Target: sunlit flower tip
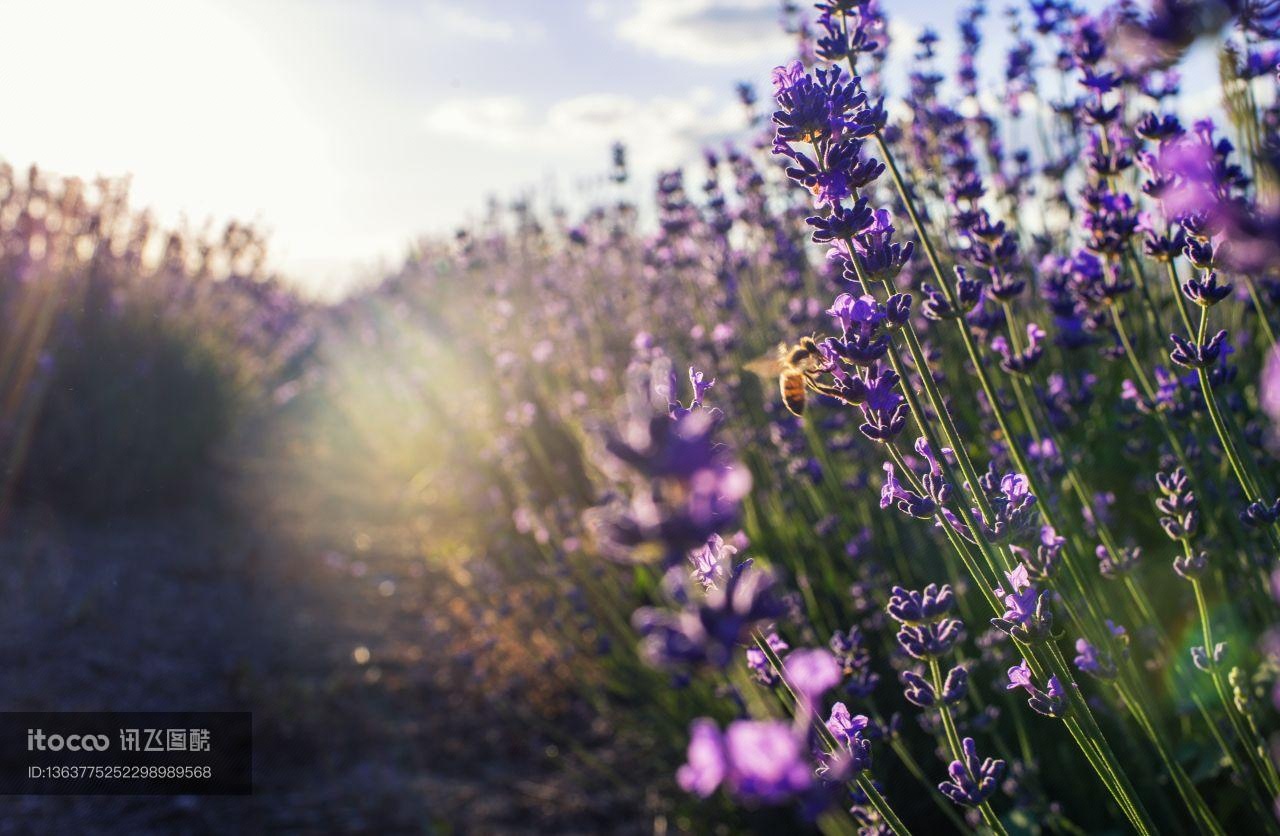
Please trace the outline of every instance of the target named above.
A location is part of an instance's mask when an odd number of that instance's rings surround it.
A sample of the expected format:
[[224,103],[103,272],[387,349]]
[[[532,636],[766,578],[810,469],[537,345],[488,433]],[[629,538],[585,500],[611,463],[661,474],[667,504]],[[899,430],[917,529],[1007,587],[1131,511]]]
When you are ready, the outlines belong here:
[[787,680],[798,696],[813,704],[832,688],[840,684],[844,677],[843,668],[832,653],[822,648],[801,648],[789,653],[784,662],[784,674]]
[[804,65],[798,60],[794,60],[787,65],[775,67],[771,76],[775,91],[775,95],[786,92],[805,76]]
[[690,366],[688,372],[689,377],[694,393],[693,403],[698,406],[702,405],[704,396],[716,383],[715,379],[706,380],[703,372],[697,370],[692,366]]
[[705,545],[690,552],[689,558],[692,565],[691,576],[706,590],[712,589],[727,577],[732,570],[732,561],[738,550],[734,545],[727,544],[719,534],[711,534]]
[[1005,605],[1005,610],[1001,617],[991,619],[991,624],[1019,641],[1029,642],[1038,642],[1048,637],[1051,631],[1053,620],[1051,608],[1049,604],[1050,590],[1039,591],[1033,586],[1029,585],[1016,592],[1008,592],[1001,588],[994,589],[995,596]]
[[1031,586],[1028,570],[1025,565],[1021,564],[1014,569],[1005,573],[1007,579],[1011,589],[1015,594]]
[[1211,661],[1203,645],[1190,648],[1190,654],[1194,665],[1202,671],[1209,672],[1219,665],[1224,657],[1227,646],[1225,642],[1219,642],[1215,644]]
[[[746,659],[748,668],[760,684],[767,686],[773,686],[779,682],[779,676],[768,655],[756,645],[746,649]],[[765,643],[775,656],[789,649],[789,645],[775,632],[770,632],[765,638]]]

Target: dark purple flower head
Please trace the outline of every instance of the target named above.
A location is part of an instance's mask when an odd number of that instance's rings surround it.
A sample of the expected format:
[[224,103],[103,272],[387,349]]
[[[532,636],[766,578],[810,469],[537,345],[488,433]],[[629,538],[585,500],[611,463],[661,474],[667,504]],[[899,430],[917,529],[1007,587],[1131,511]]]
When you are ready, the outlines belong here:
[[944,618],[936,622],[916,624],[904,624],[900,627],[897,637],[898,643],[905,652],[912,657],[924,661],[939,658],[949,653],[964,634],[963,622],[952,618]]
[[774,70],[775,97],[779,107],[772,117],[775,125],[775,149],[784,149],[797,142],[816,146],[847,136],[865,136],[872,132],[857,123],[853,113],[866,103],[866,95],[860,90],[857,78],[847,78],[837,64],[828,69],[818,69],[812,74],[805,73],[799,61]]
[[1239,515],[1240,521],[1250,528],[1262,528],[1273,524],[1280,520],[1280,497],[1270,504],[1261,500],[1250,503]]
[[874,221],[874,214],[865,200],[860,198],[848,208],[836,202],[827,215],[806,218],[806,222],[813,228],[813,242],[818,243],[827,243],[847,240],[869,228]]
[[1119,547],[1112,549],[1100,544],[1095,550],[1095,554],[1099,561],[1099,572],[1108,579],[1118,578],[1126,574],[1136,567],[1141,557],[1141,549],[1137,547]]
[[970,312],[981,302],[984,290],[982,284],[969,278],[964,266],[955,267],[956,281],[954,288],[956,303],[952,304],[944,292],[927,283],[923,283],[922,290],[926,297],[921,310],[928,319],[941,321],[958,318]]
[[973,738],[967,737],[962,740],[963,760],[955,760],[948,766],[949,780],[939,784],[939,790],[955,803],[964,806],[976,806],[987,800],[997,789],[1005,771],[1005,764],[1003,760],[990,758],[980,759],[976,751],[976,744]]
[[889,211],[883,208],[876,211],[873,223],[854,239],[854,247],[868,281],[875,282],[890,281],[898,275],[911,257],[915,243],[909,242],[904,245],[892,241],[895,231]]
[[893,586],[890,600],[886,608],[889,615],[903,624],[918,624],[937,620],[949,614],[955,606],[954,592],[949,584],[945,584],[940,587],[936,584],[930,584],[922,590],[909,590],[899,586]]
[[1184,129],[1176,116],[1172,114],[1158,115],[1154,113],[1147,113],[1135,126],[1136,133],[1142,138],[1157,142],[1180,136],[1184,133]]
[[1204,550],[1188,555],[1181,555],[1174,558],[1173,565],[1174,571],[1180,577],[1187,580],[1192,580],[1201,576],[1208,567],[1208,554]]
[[[1232,289],[1231,284],[1219,284],[1217,271],[1213,271],[1203,278],[1192,278],[1182,284],[1182,292],[1189,300],[1202,307],[1211,307],[1229,296]],[[1189,243],[1188,248],[1193,245]]]
[[1175,364],[1194,369],[1206,369],[1213,365],[1218,359],[1226,342],[1227,334],[1226,330],[1220,330],[1207,343],[1201,344],[1185,338],[1178,334],[1171,334],[1170,338],[1175,347],[1170,352],[1170,358]]
[[914,671],[910,670],[905,670],[899,675],[904,687],[904,697],[911,703],[921,708],[929,708],[935,704],[936,698],[932,685],[923,677]]

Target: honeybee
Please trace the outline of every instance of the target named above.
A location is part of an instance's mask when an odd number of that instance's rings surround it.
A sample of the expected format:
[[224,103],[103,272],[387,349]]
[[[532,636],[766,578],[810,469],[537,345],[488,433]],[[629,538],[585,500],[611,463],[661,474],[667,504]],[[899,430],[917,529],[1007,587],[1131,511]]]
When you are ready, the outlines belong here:
[[798,417],[803,415],[806,404],[806,390],[816,382],[816,376],[822,365],[822,356],[815,338],[805,336],[795,345],[789,346],[785,343],[780,343],[774,357],[765,357],[748,364],[745,368],[763,377],[777,377],[783,402],[788,410]]

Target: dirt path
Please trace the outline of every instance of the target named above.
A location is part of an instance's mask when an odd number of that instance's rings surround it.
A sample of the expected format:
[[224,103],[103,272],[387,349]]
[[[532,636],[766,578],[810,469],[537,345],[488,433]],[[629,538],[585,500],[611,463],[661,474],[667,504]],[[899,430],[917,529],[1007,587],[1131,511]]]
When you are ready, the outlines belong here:
[[546,756],[549,744],[525,728],[514,728],[468,691],[468,661],[451,656],[431,614],[446,588],[418,564],[306,547],[280,547],[210,511],[189,511],[160,518],[96,525],[72,524],[29,511],[6,520],[0,542],[0,708],[14,710],[251,710],[255,725],[255,794],[252,798],[142,797],[0,798],[0,833],[245,833],[590,832],[649,829],[634,799]]

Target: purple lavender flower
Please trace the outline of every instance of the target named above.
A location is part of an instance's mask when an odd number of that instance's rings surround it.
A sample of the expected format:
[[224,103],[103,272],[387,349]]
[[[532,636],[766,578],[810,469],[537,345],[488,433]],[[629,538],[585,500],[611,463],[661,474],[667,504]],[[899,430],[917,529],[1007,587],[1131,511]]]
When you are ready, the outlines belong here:
[[1013,571],[1006,573],[1010,588],[1007,592],[1002,587],[994,590],[996,597],[1001,599],[1006,609],[1001,617],[991,619],[992,624],[1011,636],[1025,642],[1034,642],[1042,640],[1048,636],[1052,627],[1052,612],[1049,605],[1049,590],[1039,592],[1030,582],[1028,569],[1025,564],[1019,564]]
[[891,617],[904,624],[919,624],[938,620],[951,612],[955,604],[955,595],[950,585],[929,584],[922,591],[908,590],[900,586],[893,586],[887,611]]
[[1092,644],[1084,638],[1078,638],[1075,645],[1077,654],[1073,662],[1080,671],[1102,680],[1110,680],[1116,677],[1118,670],[1114,661],[1110,654]]
[[1185,338],[1177,334],[1171,334],[1170,338],[1176,347],[1170,352],[1170,358],[1175,364],[1194,369],[1207,369],[1217,361],[1226,341],[1227,334],[1226,330],[1220,330],[1206,343],[1202,344]]
[[693,566],[691,576],[706,590],[714,588],[730,574],[733,557],[739,552],[736,547],[725,542],[719,534],[712,534],[703,546],[690,552],[689,559]]
[[1109,548],[1104,545],[1100,545],[1095,549],[1095,554],[1099,561],[1099,570],[1103,577],[1110,579],[1118,578],[1129,572],[1138,565],[1141,557],[1141,549],[1137,547],[1120,547],[1113,549]]
[[838,702],[833,705],[829,717],[826,721],[826,727],[837,740],[846,745],[867,728],[870,721],[865,715],[851,715],[844,702]]
[[[778,683],[779,677],[766,653],[757,646],[751,646],[746,649],[746,659],[748,668],[761,684],[767,686],[772,686]],[[770,632],[765,638],[765,642],[775,655],[779,655],[784,651],[789,649],[789,645],[775,632]]]
[[869,730],[870,720],[864,715],[851,715],[844,702],[837,702],[832,708],[830,715],[825,724],[827,729],[840,745],[836,750],[822,754],[822,765],[818,771],[824,782],[831,784],[842,784],[854,779],[862,772],[871,767],[871,745],[862,732]]
[[679,668],[706,664],[721,668],[728,664],[736,647],[745,642],[752,630],[761,623],[775,619],[785,613],[775,588],[776,582],[771,573],[746,565],[731,574],[722,586],[712,588],[701,602],[687,602],[683,609],[673,610],[649,607],[639,609],[633,614],[632,623],[641,637],[641,654],[649,663],[661,668]]
[[976,806],[987,800],[997,789],[1005,771],[1005,764],[1003,760],[990,758],[980,759],[976,751],[976,744],[973,738],[967,737],[962,740],[963,760],[953,761],[948,768],[950,779],[939,784],[939,790],[955,803],[964,806]]
[[840,294],[827,312],[841,326],[842,338],[833,344],[837,355],[847,362],[856,366],[867,367],[880,360],[888,350],[889,338],[884,328],[887,318],[885,308],[872,297],[866,295],[856,298],[849,294]]
[[832,653],[822,648],[801,648],[790,653],[784,661],[784,674],[799,699],[812,706],[830,689],[840,684],[844,676],[842,667]]
[[1176,574],[1183,579],[1192,580],[1201,576],[1208,566],[1208,552],[1200,551],[1189,555],[1178,555],[1173,562],[1173,567]]
[[1009,668],[1007,689],[1023,688],[1029,696],[1028,703],[1032,709],[1041,714],[1053,718],[1061,718],[1068,708],[1066,693],[1056,675],[1051,675],[1043,692],[1034,683],[1032,672],[1024,658],[1019,665]]
[[860,234],[854,238],[854,246],[868,280],[872,282],[881,282],[892,281],[909,261],[914,250],[914,242],[907,242],[904,246],[893,241],[895,229],[891,222],[891,216],[887,209],[876,210],[874,222]]
[[1045,331],[1033,322],[1026,325],[1027,345],[1020,351],[1014,351],[1007,340],[1001,335],[992,340],[991,349],[1001,355],[1001,367],[1011,374],[1027,374],[1039,361],[1043,354],[1042,342],[1046,335]]
[[1275,524],[1280,518],[1280,496],[1275,501],[1269,504],[1260,500],[1249,503],[1244,510],[1239,513],[1239,518],[1243,524],[1251,528],[1262,528]]
[[1162,494],[1156,501],[1156,508],[1161,514],[1160,523],[1166,534],[1175,541],[1190,540],[1195,536],[1198,525],[1199,513],[1195,494],[1192,490],[1189,477],[1181,466],[1168,473],[1159,473],[1156,477],[1157,484]]
[[785,722],[740,720],[730,723],[722,734],[713,720],[702,718],[692,724],[687,763],[677,771],[677,783],[687,791],[707,798],[721,785],[735,798],[748,803],[780,804],[808,790],[812,783],[813,771],[805,756],[804,741]]
[[677,782],[684,791],[706,798],[714,793],[726,776],[728,767],[723,737],[715,721],[708,718],[701,718],[693,721],[690,727],[690,739],[687,750],[687,762],[677,770]]

